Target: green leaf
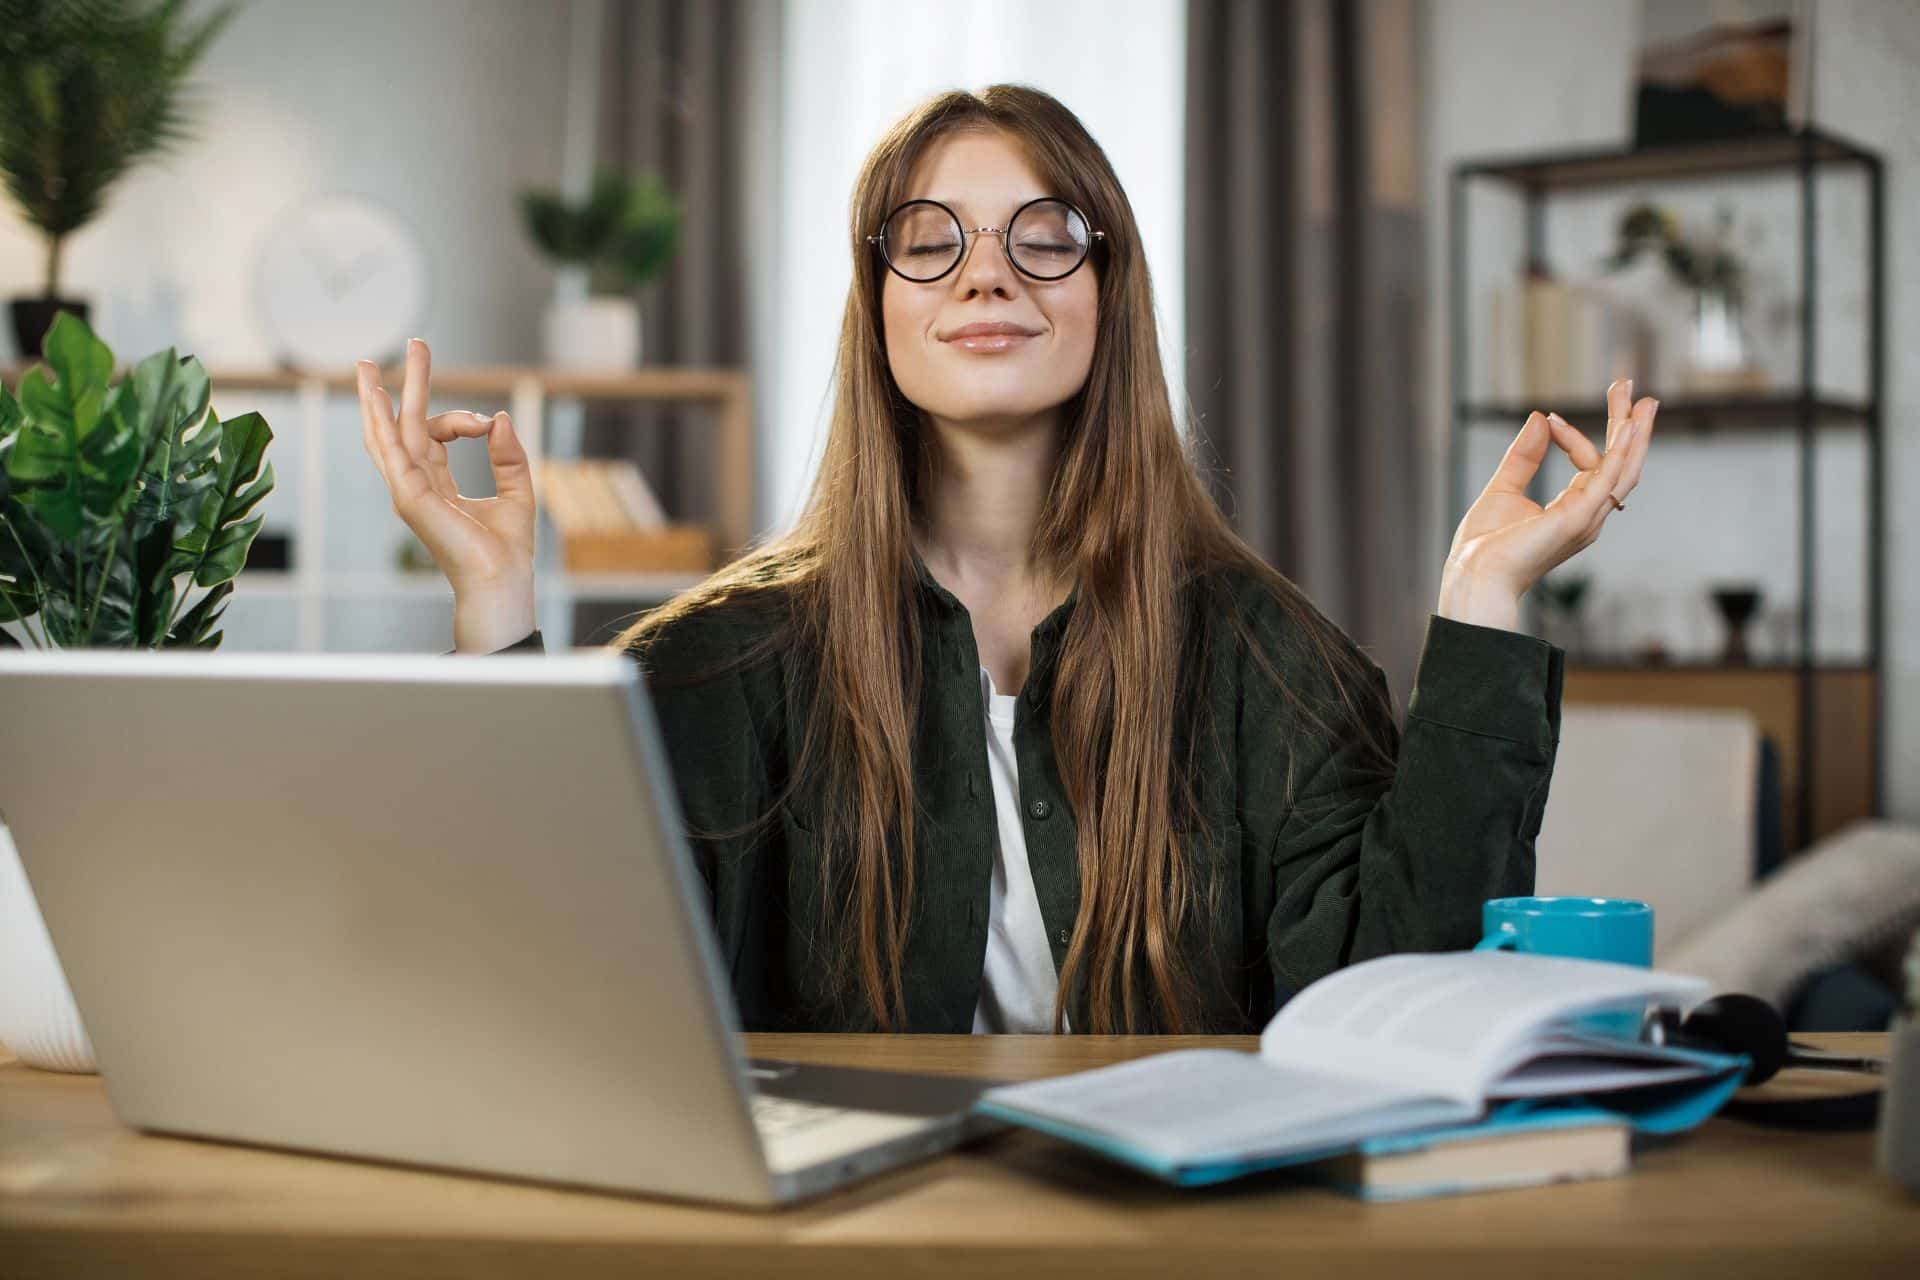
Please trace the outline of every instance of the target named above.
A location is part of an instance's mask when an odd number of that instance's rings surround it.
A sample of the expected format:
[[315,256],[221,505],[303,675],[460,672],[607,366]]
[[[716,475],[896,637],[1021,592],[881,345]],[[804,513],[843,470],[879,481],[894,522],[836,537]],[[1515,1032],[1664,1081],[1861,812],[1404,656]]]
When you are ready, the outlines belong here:
[[216,647],[222,633],[211,631],[225,610],[225,604],[233,589],[232,581],[224,581],[215,585],[181,616],[163,643],[167,647]]
[[95,336],[85,321],[72,312],[58,312],[43,341],[44,362],[53,369],[65,394],[76,402],[90,395],[97,401],[105,396],[113,370],[113,356],[107,345]]
[[235,576],[244,563],[246,552],[265,517],[257,517],[237,524],[272,485],[272,467],[261,470],[263,453],[273,434],[258,413],[249,413],[220,424],[220,453],[213,485],[198,498],[190,520],[179,530],[166,574],[190,573],[195,584],[210,587]]
[[[129,502],[128,487],[141,458],[141,444],[123,415],[124,393],[107,385],[113,355],[76,316],[63,312],[57,317],[47,339],[48,365],[31,368],[21,382],[25,420],[6,463],[19,503],[30,510],[60,539],[96,547]],[[46,377],[50,365],[58,380]]]

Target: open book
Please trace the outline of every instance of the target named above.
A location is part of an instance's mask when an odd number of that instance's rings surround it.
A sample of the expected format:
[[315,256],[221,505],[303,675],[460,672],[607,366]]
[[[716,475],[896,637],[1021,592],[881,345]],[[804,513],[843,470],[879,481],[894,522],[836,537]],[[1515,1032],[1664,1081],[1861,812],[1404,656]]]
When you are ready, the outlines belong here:
[[1559,1098],[1617,1109],[1643,1132],[1673,1132],[1703,1121],[1739,1085],[1747,1059],[1655,1045],[1594,1029],[1593,1016],[1645,1010],[1650,1003],[1685,1008],[1711,993],[1703,979],[1625,965],[1490,951],[1385,956],[1338,971],[1300,991],[1265,1027],[1257,1054],[1221,1049],[1179,1050],[1063,1077],[990,1088],[976,1108],[999,1119],[1052,1133],[1177,1183],[1215,1182],[1257,1169],[1333,1155],[1374,1137],[1475,1122],[1494,1099]]

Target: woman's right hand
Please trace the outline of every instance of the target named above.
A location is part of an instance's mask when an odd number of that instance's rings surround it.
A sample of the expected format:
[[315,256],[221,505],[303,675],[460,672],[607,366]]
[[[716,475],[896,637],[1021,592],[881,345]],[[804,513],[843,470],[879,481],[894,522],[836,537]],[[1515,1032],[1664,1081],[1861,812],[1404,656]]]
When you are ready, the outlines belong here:
[[[488,653],[510,645],[534,630],[533,566],[536,508],[528,456],[505,411],[490,418],[462,410],[428,417],[430,354],[423,340],[408,342],[401,406],[397,417],[374,362],[361,360],[356,369],[365,445],[388,488],[394,510],[424,544],[451,585],[455,596],[455,651]],[[486,435],[497,497],[477,498],[460,495],[447,465],[447,440]]]

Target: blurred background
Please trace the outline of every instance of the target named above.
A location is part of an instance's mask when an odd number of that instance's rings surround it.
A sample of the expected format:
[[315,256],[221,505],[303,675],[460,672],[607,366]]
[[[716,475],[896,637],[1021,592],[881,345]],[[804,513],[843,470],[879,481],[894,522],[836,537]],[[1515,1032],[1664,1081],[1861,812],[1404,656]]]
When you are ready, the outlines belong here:
[[[392,365],[415,334],[432,344],[436,410],[512,408],[542,461],[541,620],[551,644],[590,644],[794,515],[820,451],[844,290],[847,199],[861,157],[900,113],[936,90],[1023,80],[1061,97],[1109,152],[1147,239],[1167,377],[1216,491],[1247,537],[1377,656],[1404,703],[1451,530],[1530,408],[1554,409],[1599,434],[1606,381],[1624,373],[1663,402],[1659,443],[1641,486],[1598,544],[1534,592],[1526,625],[1569,650],[1568,699],[1598,705],[1737,707],[1758,724],[1790,847],[1866,814],[1920,815],[1920,506],[1897,496],[1920,454],[1920,366],[1894,359],[1918,330],[1920,7],[1902,0],[980,0],[248,0],[204,40],[177,97],[182,136],[116,173],[85,220],[54,239],[19,194],[0,206],[0,284],[15,308],[0,360],[15,387],[51,295],[78,304],[122,365],[171,345],[204,361],[222,417],[255,408],[272,424],[276,485],[223,623],[226,649],[434,650],[450,645],[450,597],[394,514],[361,445],[350,367],[361,356]],[[457,445],[453,465],[468,492],[489,493],[483,448]],[[179,31],[226,8],[185,3]]]

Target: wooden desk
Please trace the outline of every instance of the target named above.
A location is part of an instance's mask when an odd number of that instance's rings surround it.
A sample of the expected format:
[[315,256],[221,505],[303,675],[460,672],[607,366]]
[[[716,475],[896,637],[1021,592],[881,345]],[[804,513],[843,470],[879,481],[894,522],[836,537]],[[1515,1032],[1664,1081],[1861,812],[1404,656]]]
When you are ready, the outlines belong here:
[[[398,1276],[883,1276],[993,1273],[1001,1277],[1262,1275],[1529,1277],[1769,1276],[1920,1275],[1920,1203],[1871,1173],[1870,1134],[1813,1135],[1718,1119],[1668,1146],[1641,1154],[1626,1178],[1373,1207],[1272,1175],[1202,1192],[1178,1191],[1036,1135],[1014,1132],[791,1209],[767,1212],[710,1208],[138,1134],[116,1124],[99,1077],[56,1075],[0,1063],[0,1277]],[[1024,1037],[750,1037],[753,1055],[1019,1078],[1051,1074],[1172,1047],[1168,1040]],[[1812,1037],[1870,1052],[1882,1037]]]

